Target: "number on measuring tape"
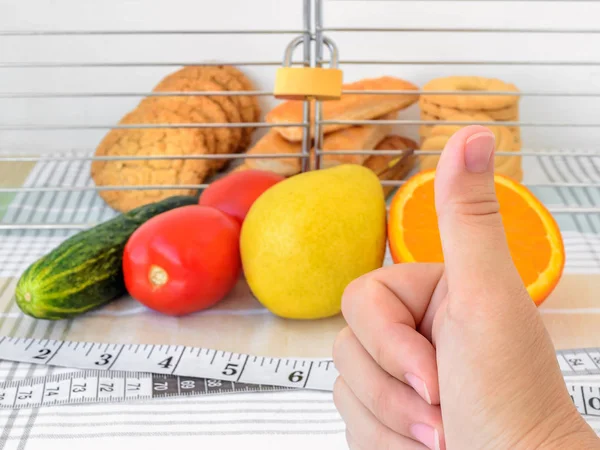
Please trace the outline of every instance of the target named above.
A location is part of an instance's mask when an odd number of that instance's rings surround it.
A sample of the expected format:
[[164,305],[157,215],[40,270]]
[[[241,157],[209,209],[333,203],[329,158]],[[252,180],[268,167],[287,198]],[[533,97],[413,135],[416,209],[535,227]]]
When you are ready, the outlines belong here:
[[185,380],[180,383],[181,390],[182,389],[186,390],[189,389],[194,389],[195,387],[195,381],[193,380]]
[[176,367],[182,355],[185,348],[182,346],[172,346],[162,345],[158,346],[144,345],[128,345],[123,346],[118,358],[113,367],[114,370],[135,371],[162,374],[172,374]]
[[100,367],[104,366],[109,365],[111,361],[114,357],[115,356],[109,353],[105,353],[100,355],[100,360],[94,362],[95,365]]
[[[84,343],[65,342],[57,350],[51,361],[52,365],[56,365],[64,367],[74,367],[82,369],[107,370],[111,370],[119,352],[121,346],[114,344],[104,344]],[[4,347],[0,347],[1,351]]]
[[[330,390],[338,373],[330,360],[290,359],[256,357],[242,354],[191,347],[160,345],[125,345],[12,338],[5,337],[0,339],[0,359],[4,359],[88,370],[116,371],[197,377],[209,380],[219,380],[223,382],[236,383],[235,386],[264,384],[285,387]],[[84,386],[77,383],[69,389],[77,398],[84,397],[95,391],[104,395],[110,394],[109,387],[103,386]],[[167,386],[163,390],[169,393],[198,389],[185,387],[167,382]],[[217,386],[214,381],[205,389],[229,389],[228,385]],[[124,386],[125,392],[136,392]]]
[[33,359],[36,359],[44,361],[45,360],[50,357],[51,353],[52,355],[52,350],[47,348],[43,348],[38,350],[38,354],[34,356],[33,355]]
[[247,355],[203,349],[196,349],[188,348],[184,353],[178,366],[178,373],[188,375],[196,374],[208,379],[218,379],[232,381],[238,381],[244,376],[245,366],[248,359]]
[[563,350],[558,352],[557,356],[560,368],[563,374],[567,376],[572,375],[585,375],[600,374],[600,353],[595,349],[576,349],[572,350]]
[[2,359],[39,364],[44,364],[51,360],[57,351],[61,346],[63,342],[44,339],[45,340],[22,339],[5,337],[0,341],[0,345],[2,349]]
[[582,383],[569,383],[568,381],[567,386],[574,404],[581,415],[600,417],[600,385],[589,385]]
[[[262,385],[331,391],[338,373],[331,360],[315,359],[272,358],[183,346],[157,345],[127,345],[12,338],[0,338],[0,359],[81,369],[90,369],[111,372],[149,373],[159,375],[172,375],[194,379],[203,378],[203,388],[192,381],[182,384],[169,379],[157,380],[154,391],[172,395],[184,392],[194,392],[199,389],[212,390],[243,389],[245,385],[250,386]],[[596,348],[557,351],[557,360],[565,377],[584,375],[600,375],[600,350]],[[69,387],[70,395],[81,398],[92,395],[112,396],[117,391],[134,395],[139,390],[133,385],[93,385],[77,383]],[[36,396],[37,392],[21,392],[22,402]],[[587,401],[580,401],[593,410],[597,402],[590,397]],[[6,402],[7,393],[4,400],[0,397],[0,406]],[[61,397],[49,393],[48,397]]]
[[237,374],[238,370],[239,364],[228,363],[225,368],[222,372],[223,375],[228,376],[233,376]]

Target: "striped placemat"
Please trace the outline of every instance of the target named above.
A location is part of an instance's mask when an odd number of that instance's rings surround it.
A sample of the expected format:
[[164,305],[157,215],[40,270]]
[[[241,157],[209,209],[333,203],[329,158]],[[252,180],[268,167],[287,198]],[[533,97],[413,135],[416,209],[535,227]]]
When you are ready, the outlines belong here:
[[[335,409],[329,393],[288,391],[279,393],[233,394],[213,397],[172,399],[133,404],[68,406],[26,410],[0,411],[0,449],[33,449],[64,448],[69,445],[83,445],[87,448],[128,447],[132,444],[153,446],[166,445],[182,448],[256,449],[279,448],[304,450],[310,448],[346,449],[343,423]],[[0,230],[0,296],[6,300],[0,305],[0,334],[67,339],[78,325],[76,321],[52,322],[35,321],[23,317],[10,299],[15,278],[33,261],[54,247],[73,232],[72,230]],[[58,192],[20,192],[13,196],[5,207],[0,224],[95,222],[106,220],[116,215],[93,191],[65,191]],[[585,214],[574,215],[558,214],[557,218],[564,236],[567,253],[566,273],[580,275],[600,273],[600,222],[597,215]],[[575,182],[600,182],[600,161],[593,157],[544,157],[525,159],[526,183]],[[27,187],[60,186],[94,186],[89,177],[89,161],[71,161],[64,159],[36,163],[23,184]],[[535,194],[550,207],[600,206],[600,191],[596,188],[551,187],[534,189]],[[0,380],[4,381],[54,373],[67,370],[0,361]],[[105,313],[111,322],[126,316],[127,308],[140,308],[128,302]],[[588,314],[592,309],[558,310],[549,304],[546,314]],[[132,339],[125,326],[118,321],[124,340]],[[255,311],[260,307],[252,303],[249,310]],[[70,151],[66,156],[80,154]],[[136,320],[133,314],[129,320]]]

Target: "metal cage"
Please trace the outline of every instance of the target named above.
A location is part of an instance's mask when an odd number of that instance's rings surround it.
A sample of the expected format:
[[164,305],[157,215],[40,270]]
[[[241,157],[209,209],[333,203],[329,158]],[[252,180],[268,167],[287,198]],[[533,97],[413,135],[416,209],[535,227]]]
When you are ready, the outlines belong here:
[[[86,228],[114,214],[106,205],[93,209],[87,203],[100,190],[203,188],[208,184],[190,185],[94,186],[86,173],[87,164],[94,160],[121,159],[197,159],[290,158],[290,154],[247,155],[243,153],[223,155],[188,155],[117,157],[98,157],[75,151],[52,155],[24,155],[12,148],[2,149],[1,133],[9,131],[23,133],[41,130],[62,130],[134,128],[241,128],[245,127],[268,128],[275,126],[300,126],[304,128],[301,152],[296,157],[303,159],[302,170],[309,170],[311,143],[308,134],[311,121],[309,102],[305,101],[302,122],[276,125],[264,122],[252,123],[205,123],[138,125],[95,124],[75,125],[18,124],[0,123],[0,164],[10,168],[11,164],[35,164],[31,175],[36,181],[27,185],[2,185],[0,193],[14,196],[8,211],[0,222],[2,236],[14,238],[29,237],[27,248],[20,248],[14,239],[0,250],[0,259],[4,261],[4,273],[14,273],[35,256],[80,229]],[[302,6],[302,28],[295,29],[167,30],[51,30],[35,29],[23,31],[0,30],[0,40],[7,37],[28,39],[34,37],[70,36],[74,39],[87,36],[147,35],[166,36],[175,34],[244,36],[249,34],[271,36],[287,35],[300,42],[302,58],[291,63],[308,67],[325,67],[330,61],[325,58],[325,37],[336,43],[335,35],[354,33],[367,37],[371,33],[466,33],[483,34],[492,33],[529,35],[538,33],[557,34],[600,34],[600,29],[576,29],[552,27],[511,28],[367,27],[327,27],[323,11],[323,0],[304,0]],[[600,240],[585,233],[600,233],[600,167],[594,160],[600,153],[592,151],[545,150],[525,148],[516,156],[535,160],[548,175],[548,182],[523,183],[532,188],[552,189],[558,202],[548,207],[559,221],[568,221],[584,236],[582,241],[600,271]],[[267,89],[255,91],[188,92],[0,92],[0,99],[97,98],[167,96],[273,96]],[[531,66],[600,66],[600,61],[564,61],[554,60],[532,61],[416,61],[388,59],[351,59],[351,49],[340,46],[340,66],[359,65],[444,65],[473,66],[482,64],[526,67]],[[0,72],[41,68],[122,67],[156,67],[177,65],[161,61],[133,62],[14,62],[0,62]],[[322,157],[331,153],[323,150],[323,126],[330,124],[390,124],[417,127],[421,125],[436,125],[438,121],[403,119],[393,120],[323,121],[320,101],[316,103],[314,122],[315,130],[315,165],[318,169]],[[578,97],[594,99],[600,97],[600,92],[563,91],[549,92],[528,90],[519,92],[488,92],[487,95],[518,95],[522,97]],[[520,120],[515,122],[470,122],[483,125],[503,125],[517,127],[573,127],[600,128],[600,122],[552,123]],[[279,67],[281,60],[220,61],[216,63],[181,61],[178,65],[219,65]],[[348,149],[334,154],[401,155],[400,151],[374,151]],[[343,91],[347,94],[405,94],[420,95],[424,91]],[[415,155],[435,155],[442,151],[437,149],[433,151],[415,151]],[[428,91],[427,94],[456,95],[454,91]],[[399,186],[404,181],[382,181],[384,185]],[[481,91],[462,91],[460,95],[482,95]],[[515,153],[497,152],[498,157],[512,157]],[[60,178],[53,177],[61,164]],[[443,122],[447,124],[466,124],[462,122]],[[562,162],[561,167],[554,164],[558,159]]]

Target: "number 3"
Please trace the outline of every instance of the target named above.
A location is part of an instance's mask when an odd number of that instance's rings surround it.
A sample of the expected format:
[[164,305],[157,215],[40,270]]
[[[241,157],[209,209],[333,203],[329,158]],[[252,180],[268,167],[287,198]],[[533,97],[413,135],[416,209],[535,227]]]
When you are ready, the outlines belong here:
[[113,356],[110,354],[103,354],[100,356],[100,360],[102,361],[97,361],[96,360],[95,365],[101,366],[104,366],[108,364]]

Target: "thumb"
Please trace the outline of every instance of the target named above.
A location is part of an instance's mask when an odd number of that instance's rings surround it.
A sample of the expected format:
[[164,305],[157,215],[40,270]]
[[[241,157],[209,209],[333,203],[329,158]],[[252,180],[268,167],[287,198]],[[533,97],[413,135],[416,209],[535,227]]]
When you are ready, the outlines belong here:
[[[437,285],[443,296],[435,315],[433,326],[442,413],[447,448],[542,448],[541,442],[558,442],[554,436],[585,435],[585,424],[577,412],[565,387],[550,337],[534,304],[531,300],[510,255],[495,190],[494,177],[494,137],[485,127],[472,126],[461,129],[449,139],[439,161],[435,177],[435,201],[443,252],[447,288],[441,283]],[[574,448],[558,444],[554,448]]]
[[509,288],[524,289],[519,275],[513,263],[506,238],[495,190],[494,175],[494,155],[495,147],[494,136],[490,130],[481,126],[468,126],[455,133],[448,141],[438,163],[435,179],[435,202],[449,292],[460,290],[463,294],[462,298],[469,299],[466,290],[477,296],[482,293],[505,291]]

